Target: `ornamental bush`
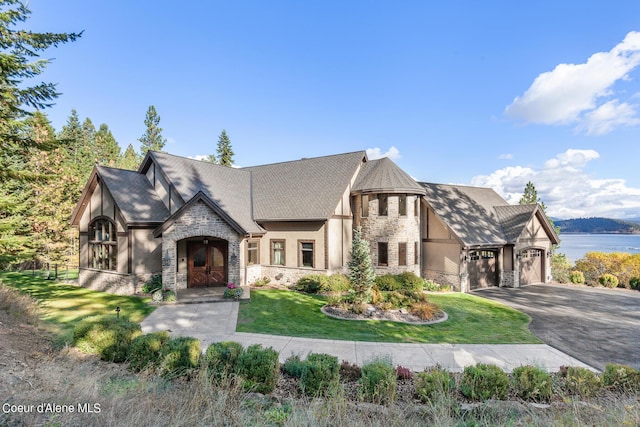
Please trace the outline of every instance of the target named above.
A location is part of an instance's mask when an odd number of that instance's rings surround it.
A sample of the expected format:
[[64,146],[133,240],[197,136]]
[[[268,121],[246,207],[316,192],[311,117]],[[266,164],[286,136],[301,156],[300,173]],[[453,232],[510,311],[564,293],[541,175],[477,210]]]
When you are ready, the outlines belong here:
[[203,363],[216,380],[235,373],[237,369],[236,365],[239,355],[245,350],[241,343],[230,341],[211,343],[205,353]]
[[339,388],[339,382],[340,378],[338,361],[337,357],[326,354],[317,354],[311,353],[307,358],[304,365],[300,381],[300,387],[304,394],[315,397],[326,396],[332,396],[336,394]]
[[618,364],[607,364],[605,370],[602,374],[602,385],[619,392],[640,392],[640,371],[637,370],[629,366]]
[[448,371],[439,367],[434,367],[418,373],[416,377],[416,392],[420,399],[425,403],[443,395],[449,394],[453,390],[455,389],[455,381]]
[[275,388],[279,374],[279,361],[278,352],[270,347],[265,349],[259,343],[248,347],[237,357],[237,372],[243,379],[242,384],[245,391],[252,391],[265,394],[271,393]]
[[151,280],[143,284],[141,291],[144,293],[150,294],[157,290],[158,290],[162,288],[162,275],[160,274],[156,274],[152,276]]
[[301,360],[300,355],[293,355],[287,358],[281,368],[284,373],[290,377],[300,379],[305,368],[305,361]]
[[390,360],[385,358],[380,358],[365,364],[361,368],[362,375],[359,381],[359,397],[364,400],[379,404],[389,405],[395,400],[397,385],[397,375]]
[[190,337],[176,337],[168,340],[162,348],[160,356],[162,358],[159,366],[161,375],[166,378],[174,378],[183,376],[190,377],[199,365],[201,353],[201,345],[199,339]]
[[376,285],[380,291],[385,292],[399,291],[402,287],[402,283],[398,279],[396,275],[388,274],[384,274],[386,275],[377,276],[375,280]]
[[401,284],[402,289],[417,291],[421,292],[423,290],[425,281],[420,277],[418,277],[415,273],[411,272],[403,272],[397,276],[397,279]]
[[169,339],[169,333],[166,331],[161,331],[138,336],[132,342],[129,351],[128,359],[130,363],[130,369],[136,372],[140,372],[146,369],[152,369],[158,367],[160,362],[160,357],[163,347]]
[[632,279],[631,277],[629,284],[630,289],[636,290],[640,290],[640,277],[633,277]]
[[512,379],[517,396],[527,401],[542,402],[548,402],[552,396],[552,378],[547,372],[540,368],[532,366],[523,366],[515,368],[512,372]]
[[98,354],[101,360],[119,363],[125,362],[129,354],[132,341],[138,336],[142,334],[140,325],[127,319],[120,319],[112,315],[101,315],[87,318],[79,322],[74,328],[74,345],[82,351],[87,353]]
[[570,273],[570,282],[574,284],[583,284],[585,283],[585,279],[584,275],[581,271],[575,270]]
[[491,364],[478,363],[476,366],[467,366],[463,371],[460,386],[460,390],[463,395],[471,399],[483,401],[491,398],[498,399],[504,399],[509,389],[509,379],[506,373],[496,366]]
[[618,286],[619,282],[617,277],[611,274],[606,273],[598,277],[598,282],[603,286],[610,288],[615,288]]
[[596,395],[601,386],[601,380],[599,376],[589,369],[581,367],[566,367],[565,387],[569,393],[578,395],[582,397],[592,397]]

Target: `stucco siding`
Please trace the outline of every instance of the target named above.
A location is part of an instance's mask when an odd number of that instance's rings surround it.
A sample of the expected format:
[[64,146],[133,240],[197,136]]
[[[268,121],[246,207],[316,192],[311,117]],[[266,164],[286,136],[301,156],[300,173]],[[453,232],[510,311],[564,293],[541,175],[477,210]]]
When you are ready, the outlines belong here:
[[132,257],[133,263],[132,268],[132,272],[136,274],[153,273],[158,273],[162,271],[161,263],[162,253],[162,239],[158,238],[154,238],[152,229],[134,229],[131,233],[133,237],[132,242]]

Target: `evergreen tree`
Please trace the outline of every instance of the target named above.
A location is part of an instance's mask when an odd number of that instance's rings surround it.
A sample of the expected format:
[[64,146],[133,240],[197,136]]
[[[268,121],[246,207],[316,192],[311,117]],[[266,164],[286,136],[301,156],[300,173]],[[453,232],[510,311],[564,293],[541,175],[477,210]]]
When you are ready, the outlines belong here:
[[35,33],[24,29],[22,24],[28,19],[30,12],[21,0],[1,0],[0,5],[0,268],[12,262],[30,257],[33,251],[29,248],[30,236],[30,228],[26,219],[29,209],[29,184],[37,175],[29,169],[29,150],[35,144],[30,138],[31,132],[26,132],[24,119],[30,115],[31,110],[40,110],[50,106],[59,95],[54,84],[42,82],[31,86],[29,79],[39,76],[51,61],[39,58],[40,54],[48,49],[77,39],[82,34],[70,33]]
[[210,163],[217,164],[217,160],[215,155],[214,154],[210,154],[203,160]]
[[362,236],[361,226],[354,230],[351,251],[351,258],[348,263],[349,277],[350,281],[356,296],[356,302],[361,302],[368,303],[371,301],[372,291],[376,275],[372,265],[369,243]]
[[121,150],[111,131],[109,130],[108,125],[103,123],[95,135],[94,143],[95,163],[97,164],[114,167],[117,165],[121,156]]
[[141,155],[144,157],[149,150],[158,151],[162,151],[166,142],[161,133],[163,129],[158,126],[160,121],[160,117],[152,104],[148,109],[144,122],[146,126],[146,130],[142,137],[138,139],[141,143]]
[[136,152],[132,145],[133,144],[129,144],[118,164],[118,167],[125,169],[132,170],[137,170],[141,162],[140,156]]
[[230,167],[234,164],[233,159],[234,153],[232,149],[230,140],[224,128],[219,136],[219,139],[217,145],[217,163],[221,165]]
[[92,123],[88,118],[81,124],[77,111],[74,108],[58,136],[58,138],[66,155],[66,164],[77,179],[75,185],[70,188],[71,196],[77,200],[82,192],[84,184],[89,177],[94,165],[95,154],[93,152],[93,140],[95,137],[95,128]]
[[538,197],[537,191],[534,184],[530,181],[528,181],[525,187],[523,195],[519,201],[519,205],[532,204],[540,204],[544,211],[546,207],[542,201]]

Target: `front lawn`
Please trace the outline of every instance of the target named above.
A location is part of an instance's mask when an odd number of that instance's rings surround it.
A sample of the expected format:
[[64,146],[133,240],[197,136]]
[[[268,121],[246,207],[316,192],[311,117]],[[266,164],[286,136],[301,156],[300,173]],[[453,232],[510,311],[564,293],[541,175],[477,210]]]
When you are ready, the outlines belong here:
[[150,298],[144,298],[116,295],[95,291],[72,285],[56,282],[26,273],[6,272],[0,272],[0,281],[7,286],[29,295],[38,301],[42,313],[41,317],[56,336],[56,343],[63,344],[72,342],[73,328],[78,321],[89,316],[103,314],[115,314],[116,307],[120,307],[120,316],[126,317],[135,322],[140,322],[156,308],[149,305]]
[[471,295],[458,293],[442,294],[433,294],[429,296],[430,301],[437,303],[449,316],[449,321],[432,325],[414,325],[385,321],[353,321],[334,319],[323,314],[320,309],[327,302],[324,297],[289,291],[275,290],[252,290],[250,302],[240,302],[237,331],[288,336],[342,340],[415,343],[500,344],[527,343],[542,343],[528,329],[530,318],[525,314],[501,304]]

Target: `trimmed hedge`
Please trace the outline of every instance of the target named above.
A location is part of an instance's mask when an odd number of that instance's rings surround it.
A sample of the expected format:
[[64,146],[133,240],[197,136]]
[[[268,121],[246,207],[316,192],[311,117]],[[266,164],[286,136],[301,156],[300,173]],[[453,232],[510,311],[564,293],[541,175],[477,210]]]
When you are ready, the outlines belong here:
[[519,397],[527,401],[542,402],[548,402],[552,396],[552,376],[545,371],[539,368],[532,366],[522,366],[515,368],[512,372],[512,379],[516,393]]
[[137,373],[147,369],[157,368],[160,364],[162,351],[163,347],[169,339],[169,333],[166,331],[161,331],[138,336],[132,341],[129,352],[130,369]]
[[241,343],[230,341],[212,343],[207,349],[203,359],[203,363],[211,374],[217,379],[236,373],[237,369],[237,360],[240,355],[245,350]]
[[265,394],[271,393],[275,388],[279,375],[279,356],[277,351],[270,347],[265,349],[259,344],[255,344],[250,346],[238,356],[236,361],[237,367],[237,372],[243,379],[243,388],[247,391],[252,391]]
[[199,339],[190,337],[180,337],[169,339],[162,348],[161,353],[160,372],[163,377],[170,378],[185,376],[189,377],[195,369],[199,367],[201,352],[201,345]]
[[361,367],[361,377],[359,381],[359,395],[361,399],[379,404],[390,404],[396,399],[397,379],[397,375],[390,360],[382,358],[365,364]]
[[327,354],[317,353],[311,353],[307,358],[304,364],[300,380],[300,387],[304,394],[315,397],[326,396],[332,396],[336,394],[339,388],[340,375],[339,370],[338,358]]
[[127,319],[119,319],[112,315],[102,315],[85,318],[74,327],[73,341],[75,346],[85,353],[99,354],[101,360],[119,363],[126,361],[129,354],[131,344],[134,339],[142,334],[140,325]]
[[294,287],[295,290],[302,292],[313,294],[322,294],[346,292],[350,289],[350,283],[348,277],[342,274],[325,275],[317,274],[312,274],[300,278]]
[[464,396],[474,400],[484,401],[491,398],[498,399],[504,399],[509,389],[509,377],[505,372],[495,365],[479,363],[474,366],[468,366],[463,371],[460,387],[460,391]]

